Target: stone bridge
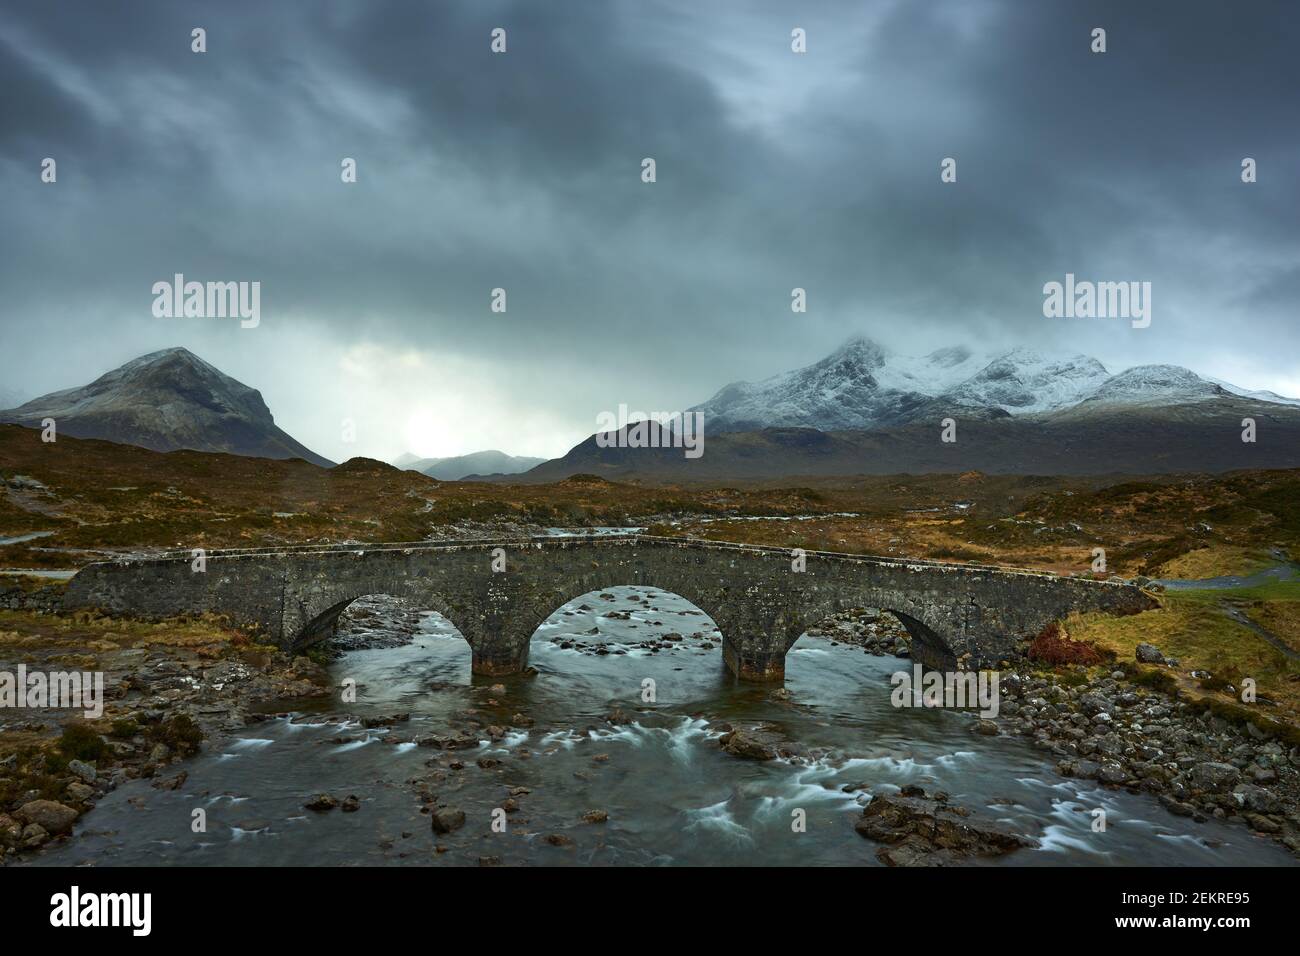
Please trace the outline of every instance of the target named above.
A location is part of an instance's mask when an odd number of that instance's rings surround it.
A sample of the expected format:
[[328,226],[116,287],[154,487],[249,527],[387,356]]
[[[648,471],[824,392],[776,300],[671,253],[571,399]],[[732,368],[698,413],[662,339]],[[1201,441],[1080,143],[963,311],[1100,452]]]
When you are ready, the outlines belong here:
[[710,616],[721,632],[725,662],[739,678],[781,680],[786,652],[802,633],[834,612],[852,607],[874,607],[894,613],[912,637],[913,657],[930,668],[953,669],[959,659],[972,666],[990,666],[1013,653],[1017,643],[1073,610],[1133,613],[1155,606],[1155,601],[1135,586],[1019,570],[807,551],[804,571],[795,571],[792,551],[721,542],[630,534],[259,549],[207,552],[204,570],[197,570],[190,553],[90,564],[70,581],[64,604],[156,618],[184,612],[216,612],[290,651],[330,635],[340,613],[357,597],[388,593],[441,613],[459,630],[472,649],[473,672],[497,676],[524,669],[533,632],[559,607],[584,594],[622,585],[653,587],[679,594]]

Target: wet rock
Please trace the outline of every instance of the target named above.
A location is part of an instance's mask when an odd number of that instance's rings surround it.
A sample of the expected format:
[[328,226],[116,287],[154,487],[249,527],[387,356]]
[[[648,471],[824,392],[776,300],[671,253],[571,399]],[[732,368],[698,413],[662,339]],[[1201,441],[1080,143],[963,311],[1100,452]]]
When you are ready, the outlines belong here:
[[318,794],[304,804],[304,808],[314,812],[326,812],[336,808],[339,804],[339,800],[328,794]]
[[574,841],[566,835],[555,833],[548,834],[543,838],[545,843],[552,846],[559,847],[570,847],[574,845]]
[[480,743],[477,735],[465,732],[454,735],[431,735],[421,738],[416,742],[421,746],[430,746],[448,750],[468,749],[477,747]]
[[757,738],[741,730],[733,730],[719,738],[720,745],[725,752],[738,757],[763,761],[775,759],[777,754],[774,748],[766,744]]
[[855,825],[855,829],[861,836],[886,844],[876,854],[878,859],[889,866],[926,866],[947,865],[967,858],[1000,856],[1020,848],[1038,846],[1036,841],[995,823],[976,822],[970,819],[970,811],[923,795],[915,795],[920,788],[909,788],[908,793],[913,795],[874,796]]
[[1189,817],[1195,816],[1197,812],[1194,806],[1189,803],[1177,800],[1172,795],[1164,794],[1159,798],[1162,805],[1171,813],[1178,816]]
[[74,782],[67,785],[65,792],[70,799],[80,803],[85,803],[93,799],[95,795],[95,789],[86,784],[78,782]]
[[1281,832],[1282,828],[1280,824],[1266,816],[1256,813],[1245,813],[1244,817],[1249,826],[1256,831],[1269,834],[1277,834]]
[[1122,784],[1129,778],[1129,774],[1121,765],[1114,763],[1107,763],[1102,765],[1097,777],[1101,782],[1114,785]]
[[449,833],[462,827],[466,821],[466,816],[463,811],[453,808],[441,808],[434,811],[431,815],[431,825],[434,832],[440,834]]
[[357,812],[361,808],[361,803],[358,797],[354,795],[349,795],[340,803],[340,809],[345,813]]
[[380,715],[363,718],[361,722],[362,726],[369,729],[388,726],[394,723],[405,722],[409,721],[410,717],[409,713],[402,713],[390,715]]
[[996,736],[999,732],[998,726],[994,721],[986,719],[980,719],[975,724],[975,732],[980,735],[987,736]]
[[55,801],[40,799],[23,804],[17,812],[17,817],[25,823],[37,825],[52,835],[59,835],[70,831],[79,814],[77,810]]
[[170,778],[156,780],[152,785],[155,789],[171,791],[175,791],[184,785],[188,777],[188,772],[183,771]]
[[584,823],[595,824],[604,823],[608,821],[608,815],[607,811],[597,809],[595,810],[590,810],[583,814],[582,819]]

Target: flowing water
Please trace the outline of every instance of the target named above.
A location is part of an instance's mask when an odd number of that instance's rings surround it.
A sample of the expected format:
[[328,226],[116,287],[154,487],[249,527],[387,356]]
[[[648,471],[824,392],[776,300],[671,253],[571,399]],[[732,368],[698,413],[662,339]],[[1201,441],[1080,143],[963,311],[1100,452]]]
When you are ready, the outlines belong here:
[[[892,708],[890,674],[911,664],[805,634],[787,660],[788,701],[765,686],[736,683],[723,668],[719,641],[703,614],[676,596],[639,587],[581,597],[558,611],[534,636],[529,661],[538,673],[501,679],[471,678],[469,647],[443,618],[423,615],[412,641],[401,646],[349,651],[331,667],[335,679],[357,681],[358,703],[267,720],[185,764],[189,778],[177,792],[152,789],[148,781],[133,781],[110,793],[79,824],[80,838],[40,858],[40,864],[423,865],[502,863],[687,865],[691,864],[876,865],[873,845],[852,828],[870,792],[887,793],[909,783],[949,792],[952,802],[1038,838],[1042,845],[979,865],[1112,865],[1289,864],[1295,861],[1280,847],[1239,827],[1174,818],[1152,798],[1061,778],[1053,772],[1054,759],[1020,738],[975,736],[970,713]],[[723,753],[716,741],[726,724],[749,728],[762,722],[777,730],[809,758],[755,762]],[[415,744],[415,738],[462,725],[468,708],[485,724],[506,724],[519,711],[536,723],[473,749],[448,752]],[[445,804],[466,812],[465,827],[436,839],[419,800],[420,779]],[[321,792],[361,798],[360,811],[317,814],[303,809],[304,801]],[[652,652],[635,645],[670,631],[687,636],[671,649]],[[492,831],[493,814],[519,786],[518,812],[505,814],[506,832]],[[409,711],[410,720],[365,730],[360,719]],[[634,722],[614,727],[603,718],[621,707]],[[1091,832],[1096,807],[1107,810],[1106,833]],[[592,808],[608,812],[606,823],[583,823],[580,817]],[[197,809],[206,813],[206,832],[191,832]],[[641,701],[646,679],[654,681],[655,703]],[[571,846],[550,846],[547,835],[570,837]],[[807,820],[804,833],[791,828],[799,809]],[[603,617],[610,609],[631,610],[626,620]],[[588,651],[559,646],[564,641],[586,642]],[[592,642],[604,642],[609,654],[592,653]]]

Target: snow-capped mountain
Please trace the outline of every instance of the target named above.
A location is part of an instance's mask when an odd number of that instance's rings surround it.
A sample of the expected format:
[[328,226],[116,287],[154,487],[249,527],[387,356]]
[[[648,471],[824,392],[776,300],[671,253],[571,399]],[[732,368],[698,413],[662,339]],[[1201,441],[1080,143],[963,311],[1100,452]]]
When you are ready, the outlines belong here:
[[0,414],[0,421],[39,428],[46,417],[54,419],[60,434],[137,445],[159,451],[189,449],[277,459],[300,458],[321,466],[332,465],[278,428],[260,392],[233,379],[184,348],[171,348],[143,355],[101,376],[90,384],[44,395]]
[[1096,389],[1083,399],[1087,404],[1156,405],[1182,404],[1201,401],[1230,394],[1226,390],[1183,367],[1168,365],[1146,365],[1133,367],[1108,378]]
[[1300,406],[1300,398],[1292,398],[1283,396],[1268,390],[1256,390],[1246,389],[1218,379],[1206,377],[1205,381],[1212,383],[1235,395],[1276,404]]
[[894,353],[863,337],[855,337],[819,362],[754,383],[732,383],[691,411],[703,411],[707,428],[714,432],[744,431],[770,427],[808,427],[824,431],[873,429],[904,424],[939,410],[983,417],[1044,415],[1078,407],[1092,408],[1106,405],[1185,404],[1230,394],[1286,404],[1300,403],[1207,380],[1186,369],[1167,365],[1138,366],[1113,375],[1099,361],[1086,355],[1048,356],[1027,348],[980,353],[963,346],[943,348],[918,358]]
[[830,430],[883,426],[906,420],[934,394],[921,390],[925,381],[965,365],[965,358],[950,356],[933,364],[933,376],[923,360],[889,364],[890,356],[882,347],[864,338],[854,338],[818,363],[755,383],[732,383],[692,411],[702,411],[708,428],[735,431],[774,426],[799,426]]
[[1017,348],[995,356],[969,379],[942,391],[942,397],[967,405],[996,407],[1013,414],[1028,414],[1053,411],[1079,402],[1103,386],[1110,374],[1098,360],[1082,355],[1053,359],[1029,349]]

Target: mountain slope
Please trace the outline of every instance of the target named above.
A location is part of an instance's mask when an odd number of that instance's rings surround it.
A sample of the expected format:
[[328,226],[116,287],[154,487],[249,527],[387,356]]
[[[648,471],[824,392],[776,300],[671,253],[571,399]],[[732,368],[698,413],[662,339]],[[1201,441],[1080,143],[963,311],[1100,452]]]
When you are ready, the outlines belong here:
[[299,458],[328,468],[332,463],[309,450],[278,427],[260,393],[228,376],[184,348],[172,348],[140,356],[84,386],[46,394],[11,410],[0,411],[0,421],[39,428],[44,418],[54,418],[59,433],[82,438],[95,438],[162,451],[186,449],[277,459]]
[[[1203,472],[1213,473],[1253,468],[1300,468],[1300,408],[1261,402],[1226,393],[1195,402],[1169,405],[1096,401],[1042,415],[983,417],[956,414],[956,442],[941,442],[940,418],[882,429],[821,431],[807,428],[780,428],[714,433],[707,430],[701,458],[686,459],[681,448],[598,448],[593,435],[562,457],[538,466],[514,481],[556,481],[574,474],[594,474],[610,480],[639,480],[658,484],[856,475],[958,473],[975,470],[990,474],[1085,475]],[[1241,421],[1247,417],[1257,420],[1257,442],[1243,443]]]
[[522,473],[541,463],[546,459],[509,455],[497,450],[486,450],[464,455],[434,460],[430,463],[421,462],[418,470],[431,477],[445,481],[461,480],[470,476],[511,475]]

